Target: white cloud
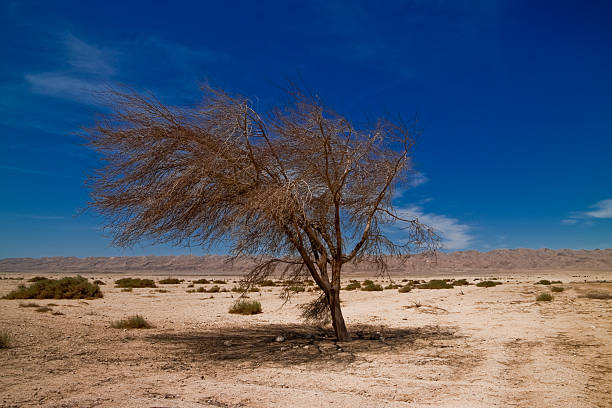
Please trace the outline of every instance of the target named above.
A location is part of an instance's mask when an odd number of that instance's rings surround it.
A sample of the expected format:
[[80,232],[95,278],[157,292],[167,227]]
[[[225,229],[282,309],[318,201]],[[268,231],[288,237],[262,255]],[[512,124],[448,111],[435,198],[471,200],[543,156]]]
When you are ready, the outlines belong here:
[[584,215],[595,218],[612,218],[612,199],[607,199],[598,202],[588,208],[592,208],[595,210],[584,212]]
[[458,219],[449,217],[445,215],[424,212],[422,207],[414,205],[409,207],[399,208],[397,212],[400,217],[407,218],[416,218],[424,224],[432,228],[442,239],[442,244],[445,249],[454,250],[466,249],[475,238],[470,233],[470,226],[461,223]]
[[584,219],[594,218],[599,219],[612,219],[612,199],[606,199],[598,202],[588,207],[592,210],[580,212],[575,212],[571,214],[567,218],[562,220],[561,223],[565,225],[571,225],[576,224],[579,220]]

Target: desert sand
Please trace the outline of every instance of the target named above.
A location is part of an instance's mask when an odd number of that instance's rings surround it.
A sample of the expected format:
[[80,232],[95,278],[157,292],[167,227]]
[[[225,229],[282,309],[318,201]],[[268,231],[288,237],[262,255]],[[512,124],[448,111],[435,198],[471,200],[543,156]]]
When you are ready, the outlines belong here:
[[[404,294],[392,289],[379,292],[343,291],[343,311],[354,340],[346,343],[335,342],[331,331],[302,323],[297,306],[315,297],[313,293],[299,293],[286,305],[279,297],[280,288],[263,288],[261,293],[249,293],[250,298],[261,302],[264,313],[252,316],[230,315],[227,310],[238,297],[237,293],[187,293],[187,284],[196,276],[182,276],[186,281],[177,285],[158,285],[162,289],[137,289],[125,293],[111,283],[118,278],[135,274],[83,274],[90,279],[102,279],[104,298],[93,300],[33,300],[63,314],[39,313],[33,308],[20,307],[20,300],[0,300],[0,326],[15,336],[13,347],[0,350],[0,404],[4,407],[459,407],[612,407],[612,300],[581,297],[592,291],[612,293],[612,283],[599,282],[612,280],[612,270],[587,271],[557,270],[526,271],[518,269],[504,272],[474,271],[468,274],[447,273],[447,277],[475,279],[496,278],[504,284],[486,289],[474,285],[436,290],[416,289]],[[155,328],[127,330],[110,328],[111,322],[136,314],[144,316]],[[541,278],[563,281],[564,292],[556,293],[552,302],[535,302],[536,294],[550,291],[550,287],[534,284]],[[9,292],[34,273],[1,273],[0,296]],[[429,279],[430,275],[412,273],[394,278]],[[44,274],[48,277],[68,276],[67,273]],[[238,277],[225,277],[230,282]]]

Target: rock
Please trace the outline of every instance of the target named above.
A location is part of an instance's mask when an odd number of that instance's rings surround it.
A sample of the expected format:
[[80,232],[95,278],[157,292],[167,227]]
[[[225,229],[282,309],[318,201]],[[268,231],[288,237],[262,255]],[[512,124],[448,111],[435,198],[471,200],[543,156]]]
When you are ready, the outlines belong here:
[[275,339],[276,342],[283,342],[285,341],[285,337],[281,336],[277,336]]
[[230,340],[227,340],[223,342],[224,345],[229,347],[230,345],[231,347],[232,343]]

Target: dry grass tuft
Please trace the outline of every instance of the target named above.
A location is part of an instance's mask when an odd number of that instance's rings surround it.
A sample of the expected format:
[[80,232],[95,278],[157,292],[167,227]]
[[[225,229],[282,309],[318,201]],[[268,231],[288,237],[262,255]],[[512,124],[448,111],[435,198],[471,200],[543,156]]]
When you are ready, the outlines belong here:
[[236,314],[246,315],[250,315],[262,313],[262,307],[260,302],[256,301],[251,301],[241,300],[236,303],[229,309],[229,313]]
[[9,348],[13,342],[14,341],[14,337],[13,336],[8,330],[4,329],[0,329],[0,349]]
[[540,302],[541,301],[551,301],[553,300],[553,296],[549,293],[541,293],[536,297],[536,301]]

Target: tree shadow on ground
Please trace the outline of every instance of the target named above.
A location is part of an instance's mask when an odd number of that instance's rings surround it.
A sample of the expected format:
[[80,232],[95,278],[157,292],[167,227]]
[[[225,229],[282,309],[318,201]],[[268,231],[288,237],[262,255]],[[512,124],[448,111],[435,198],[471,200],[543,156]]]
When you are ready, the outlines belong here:
[[267,325],[246,327],[226,327],[214,330],[183,333],[161,333],[149,336],[149,341],[170,347],[174,357],[182,357],[191,361],[209,361],[260,364],[296,365],[325,360],[333,364],[341,363],[349,364],[358,359],[360,355],[391,353],[396,354],[401,351],[426,347],[433,347],[446,341],[459,339],[455,329],[447,327],[429,326],[414,328],[393,328],[377,326],[353,326],[351,332],[353,340],[349,342],[336,342],[332,330],[298,325]]

